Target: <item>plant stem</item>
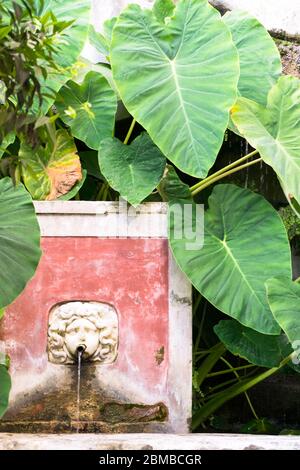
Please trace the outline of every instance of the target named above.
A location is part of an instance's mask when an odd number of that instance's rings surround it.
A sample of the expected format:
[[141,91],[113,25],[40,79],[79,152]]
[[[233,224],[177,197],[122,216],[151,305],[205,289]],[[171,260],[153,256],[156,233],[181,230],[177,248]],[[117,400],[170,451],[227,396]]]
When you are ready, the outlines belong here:
[[131,123],[130,127],[124,141],[124,143],[126,146],[130,138],[134,128],[136,121],[134,118]]
[[205,358],[201,365],[197,370],[198,377],[197,380],[199,388],[200,388],[207,375],[213,368],[220,358],[226,351],[226,349],[224,345],[220,342],[215,345],[211,350],[210,354]]
[[205,302],[203,309],[203,311],[200,323],[196,340],[194,347],[194,361],[195,359],[195,355],[199,347],[200,342],[202,334],[203,328],[204,323],[207,309],[207,302]]
[[213,387],[210,387],[206,396],[205,397],[208,401],[212,399],[215,395],[219,395],[220,392],[212,393],[213,392],[216,390],[218,390],[221,388],[225,387],[226,385],[230,385],[238,380],[237,378],[232,378]]
[[105,187],[106,183],[102,182],[100,187],[95,199],[96,201],[100,201],[104,200],[101,198],[103,198],[103,194]]
[[[254,408],[249,396],[247,392],[245,390],[244,394],[250,408],[253,415],[256,420],[259,420],[259,418]],[[225,358],[221,357],[221,360],[232,369],[232,371],[239,381],[241,381],[241,379],[239,375],[229,362]]]
[[209,349],[202,349],[194,354],[198,355],[204,355],[209,354],[213,351],[215,350],[215,346],[214,346]]
[[258,153],[258,151],[256,150],[252,152],[226,166],[209,176],[194,185],[190,187],[191,192],[192,192],[196,189],[217,176],[228,171],[229,170],[235,167],[240,165],[242,163]]
[[272,368],[262,373],[257,376],[250,378],[243,379],[239,382],[233,385],[227,389],[218,393],[215,397],[210,400],[194,414],[193,421],[192,429],[194,430],[204,421],[218,409],[226,402],[239,395],[247,391],[251,388],[272,375],[276,373],[292,359],[292,353],[282,361],[278,367]]
[[198,356],[204,356],[210,353],[210,351],[208,350],[202,350],[204,351],[199,351],[195,352],[195,356],[197,357]]
[[[210,387],[208,392],[206,396],[205,397],[206,400],[211,400],[214,396],[218,395],[219,397],[220,392],[211,393],[214,391],[224,387],[229,384],[232,384],[233,382],[237,382],[239,381],[237,377],[234,378],[217,385],[213,387]],[[252,369],[252,371],[248,374],[247,374],[246,378],[249,378],[257,371],[258,367],[256,367]],[[224,390],[224,394],[226,391],[227,390]]]
[[105,201],[107,200],[107,197],[109,188],[109,184],[107,182],[106,184],[105,182],[102,196],[102,200]]
[[194,196],[204,189],[217,181],[245,168],[249,167],[257,163],[262,161],[262,158],[259,158],[255,160],[239,166],[232,169],[216,176],[212,179],[208,180],[203,180],[203,184],[193,191],[191,192],[192,196]]
[[228,369],[212,373],[208,374],[207,377],[213,377],[229,373],[232,373],[233,371],[242,370],[249,368],[255,367],[256,366],[252,364],[248,364],[250,365],[241,366],[233,368],[233,367]]
[[194,317],[197,311],[199,306],[202,299],[202,295],[199,293],[197,293],[197,297],[195,302],[193,306],[193,315]]

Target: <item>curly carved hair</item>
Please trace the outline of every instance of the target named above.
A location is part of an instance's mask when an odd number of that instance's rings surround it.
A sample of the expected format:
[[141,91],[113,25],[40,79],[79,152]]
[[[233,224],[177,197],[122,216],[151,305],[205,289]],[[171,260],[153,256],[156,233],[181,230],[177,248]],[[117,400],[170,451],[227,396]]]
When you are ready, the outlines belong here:
[[48,355],[51,362],[64,364],[69,363],[74,363],[74,359],[70,354],[66,347],[64,339],[68,326],[80,318],[88,320],[94,324],[99,333],[99,345],[95,353],[90,359],[90,361],[108,363],[113,362],[116,356],[118,343],[118,323],[117,314],[114,308],[110,305],[98,302],[89,302],[72,301],[54,306],[51,311],[49,317],[48,340]]

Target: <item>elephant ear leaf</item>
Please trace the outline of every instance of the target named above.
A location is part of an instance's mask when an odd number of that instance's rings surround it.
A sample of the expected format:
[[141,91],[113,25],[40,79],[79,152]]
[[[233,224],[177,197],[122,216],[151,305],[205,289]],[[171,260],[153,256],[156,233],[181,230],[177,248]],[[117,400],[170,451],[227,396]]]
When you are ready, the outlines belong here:
[[71,127],[72,133],[75,137],[83,141],[86,145],[92,149],[98,150],[101,141],[107,137],[111,137],[113,133],[115,116],[117,105],[117,101],[116,96],[106,79],[97,72],[91,71],[85,77],[83,81],[80,85],[71,80],[59,92],[56,102],[56,106],[62,120]]
[[32,196],[34,200],[54,200],[67,193],[73,188],[76,183],[82,180],[82,173],[81,164],[73,138],[64,129],[60,129],[49,139],[45,146],[40,145],[36,149],[32,149],[30,146],[23,142],[20,147],[19,156],[22,168],[22,174],[25,185]]
[[182,181],[180,179],[175,169],[172,165],[166,165],[166,167],[162,178],[157,188],[160,195],[163,201],[168,201],[176,199],[192,199],[191,192],[189,186]]
[[96,31],[94,27],[90,24],[89,33],[89,41],[92,46],[101,54],[106,58],[109,59],[109,54],[112,37],[112,31],[115,24],[117,20],[117,17],[112,17],[105,21],[104,21],[102,29],[103,29],[102,33]]
[[240,64],[240,76],[238,84],[238,91],[241,96],[255,101],[263,105],[266,105],[268,93],[282,73],[282,67],[280,55],[277,46],[268,32],[258,20],[247,13],[238,10],[228,12],[223,16],[223,20],[230,30],[239,54]]
[[222,144],[229,117],[229,110],[236,100],[239,71],[238,55],[229,30],[222,20],[219,13],[205,0],[180,0],[177,4],[173,15],[164,22],[157,18],[155,11],[143,10],[137,5],[129,5],[120,15],[113,29],[110,57],[114,79],[123,102],[130,113],[147,131],[151,138],[169,160],[184,172],[203,179],[213,164]]
[[289,194],[289,199],[294,198],[299,204],[300,200],[300,129],[300,80],[291,76],[284,76],[279,79],[277,83],[270,91],[266,108],[252,101],[245,98],[239,98],[232,110],[232,120],[240,132],[254,148],[258,150],[263,160],[274,169],[284,188],[285,192]]
[[15,186],[10,178],[7,177],[0,180],[0,250],[1,254],[0,259],[0,309],[10,304],[22,291],[35,272],[37,266],[41,255],[40,246],[40,231],[33,204],[30,196],[21,183]]
[[84,184],[87,176],[87,172],[84,168],[82,171],[82,179],[75,184],[71,190],[67,193],[63,195],[58,198],[60,200],[70,200],[74,198],[77,195]]
[[[285,228],[278,214],[265,199],[249,190],[227,184],[215,186],[208,202],[209,206],[204,215],[204,222],[191,207],[191,203],[185,202],[181,208],[178,202],[174,201],[170,204],[169,235],[171,247],[177,262],[199,292],[220,310],[246,326],[261,333],[275,335],[280,334],[280,329],[271,312],[267,300],[264,283],[275,274],[291,277],[291,260],[289,244]],[[191,244],[191,234],[196,237],[204,231],[203,245]]]
[[109,48],[110,48],[112,37],[113,29],[117,21],[118,17],[114,17],[107,19],[103,24],[103,34],[106,39]]
[[278,277],[270,279],[266,282],[267,294],[271,310],[276,320],[286,334],[291,344],[292,343],[298,341],[298,349],[300,345],[300,285],[289,278]]
[[134,206],[136,206],[146,198],[158,184],[163,174],[166,163],[165,157],[154,144],[146,133],[141,133],[130,145],[126,145],[115,138],[104,139],[101,143],[99,154],[99,163],[100,169],[103,174],[112,188],[119,192],[121,196]]
[[95,49],[105,57],[109,55],[109,45],[107,40],[104,36],[104,35],[97,31],[95,29],[91,24],[89,27],[89,37],[88,35],[89,42]]
[[165,22],[166,18],[170,18],[173,14],[175,7],[173,0],[156,0],[153,6],[153,11],[158,21]]
[[[72,67],[78,59],[83,48],[88,35],[91,4],[91,0],[66,0],[62,1],[54,0],[49,0],[41,2],[35,2],[39,7],[39,16],[52,12],[58,21],[69,22],[69,25],[57,39],[57,47],[53,54],[53,57],[60,70],[49,70],[46,78],[40,78],[41,90],[44,97],[42,105],[42,113],[46,113],[55,100],[56,94],[59,90],[72,76]],[[34,109],[38,110],[37,102]]]
[[283,358],[281,350],[281,336],[269,335],[265,335],[244,326],[235,320],[222,320],[214,327],[214,331],[222,342],[231,353],[245,359],[249,362],[258,366],[267,368],[278,367]]
[[2,416],[3,416],[7,409],[8,405],[9,395],[11,387],[11,379],[7,369],[5,365],[0,363],[0,420]]
[[1,158],[5,152],[7,148],[10,144],[14,143],[16,137],[14,133],[12,132],[11,132],[4,137],[0,143],[0,160]]

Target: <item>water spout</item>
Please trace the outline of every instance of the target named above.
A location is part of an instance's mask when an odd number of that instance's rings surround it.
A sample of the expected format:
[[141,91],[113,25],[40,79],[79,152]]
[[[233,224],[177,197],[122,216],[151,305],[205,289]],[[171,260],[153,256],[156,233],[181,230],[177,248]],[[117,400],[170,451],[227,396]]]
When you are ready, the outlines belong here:
[[79,353],[80,353],[82,357],[82,355],[86,349],[86,345],[82,344],[84,345],[79,345],[77,348],[77,358],[79,357]]
[[77,370],[77,433],[79,433],[80,417],[80,393],[81,373],[81,369],[82,355],[86,348],[84,345],[79,345],[77,349],[77,365],[78,363]]

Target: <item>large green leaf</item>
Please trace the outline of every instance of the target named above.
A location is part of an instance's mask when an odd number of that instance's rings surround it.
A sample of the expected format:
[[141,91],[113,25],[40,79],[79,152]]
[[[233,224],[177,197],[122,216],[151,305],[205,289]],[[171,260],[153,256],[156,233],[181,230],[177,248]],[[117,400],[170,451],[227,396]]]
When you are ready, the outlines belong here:
[[223,140],[224,132],[228,123],[228,112],[236,99],[239,71],[238,56],[229,31],[217,11],[208,4],[207,0],[180,0],[177,5],[173,15],[168,22],[159,21],[151,10],[142,10],[138,5],[130,5],[119,17],[114,27],[110,55],[114,79],[122,99],[127,109],[148,132],[154,142],[171,161],[184,172],[202,178],[206,176],[208,171],[214,162]]
[[5,365],[0,364],[0,420],[2,416],[3,416],[7,409],[8,405],[10,389],[11,389],[11,379],[9,374]]
[[300,346],[300,285],[294,282],[289,278],[278,277],[278,278],[269,279],[266,283],[268,299],[274,317],[288,337],[291,343],[298,340]]
[[146,133],[141,133],[130,145],[126,145],[114,138],[109,138],[102,141],[100,146],[99,155],[99,163],[101,171],[112,188],[119,192],[121,196],[134,206],[138,205],[141,202],[148,196],[157,185],[162,177],[166,161],[164,156],[154,144]]
[[240,76],[238,85],[238,89],[241,96],[255,101],[263,105],[266,104],[269,90],[276,82],[282,72],[282,68],[280,55],[275,43],[267,31],[258,20],[245,12],[236,10],[227,13],[223,16],[223,20],[230,30],[239,54],[240,64]]
[[14,142],[16,137],[14,133],[12,132],[11,132],[5,136],[0,143],[0,158],[2,157],[6,150],[8,146]]
[[166,18],[168,18],[172,16],[174,11],[175,5],[173,1],[174,0],[156,0],[153,6],[153,11],[157,19],[162,22],[165,22]]
[[240,97],[232,110],[232,118],[234,123],[253,147],[258,150],[264,161],[274,169],[278,176],[282,181],[285,189],[300,203],[300,80],[291,76],[284,76],[279,79],[277,84],[272,88],[268,96],[268,103],[266,109],[254,102]]
[[81,86],[71,80],[59,91],[57,99],[56,106],[62,120],[71,127],[73,136],[83,141],[89,147],[98,151],[101,140],[107,137],[111,137],[113,133],[117,102],[116,95],[105,78],[96,72],[92,71],[85,76]]
[[81,56],[76,62],[72,70],[72,81],[80,85],[82,84],[87,74],[92,71],[106,78],[110,86],[114,91],[118,97],[118,92],[112,76],[112,72],[110,66],[106,63],[99,63],[95,64],[91,62],[87,59]]
[[192,199],[191,192],[189,186],[182,181],[180,179],[175,169],[172,165],[166,165],[163,177],[160,182],[157,188],[160,195],[163,201],[168,201],[176,199]]
[[60,200],[70,200],[74,198],[77,195],[84,184],[86,180],[87,174],[87,172],[84,168],[82,171],[82,179],[76,183],[70,191],[63,195],[58,198]]
[[79,153],[82,166],[87,172],[87,175],[95,178],[101,181],[104,181],[104,178],[100,171],[98,157],[98,152],[94,151],[85,151]]
[[[40,15],[50,11],[54,14],[57,19],[61,21],[72,21],[72,23],[67,29],[63,31],[62,37],[56,39],[59,46],[59,50],[55,56],[57,63],[64,68],[70,66],[75,62],[81,51],[87,38],[88,34],[91,5],[91,0],[44,0],[42,9],[40,11]],[[37,5],[41,5],[40,0],[36,0]]]
[[6,100],[6,92],[7,88],[5,84],[1,79],[0,82],[0,104],[3,105],[5,104]]
[[67,193],[73,188],[76,183],[82,179],[82,173],[80,161],[74,141],[69,135],[66,130],[60,129],[49,139],[45,146],[39,145],[35,150],[25,143],[21,143],[19,157],[22,168],[22,174],[25,185],[32,196],[34,200],[53,200]]
[[97,31],[91,25],[89,31],[89,41],[92,46],[101,54],[108,59],[109,53],[112,37],[112,31],[115,24],[117,20],[117,17],[112,17],[105,21],[102,26],[103,34]]
[[103,23],[103,34],[107,42],[108,46],[109,50],[110,48],[112,39],[112,35],[113,29],[115,25],[118,18],[117,17],[113,17],[108,19]]
[[1,254],[0,259],[0,308],[4,307],[12,302],[21,292],[30,278],[32,277],[38,264],[41,253],[39,246],[40,235],[39,226],[36,218],[34,208],[30,196],[21,184],[14,187],[11,178],[5,178],[0,180],[0,250]]
[[291,209],[298,218],[300,219],[300,201],[299,204],[295,198],[294,198],[292,194],[290,194],[288,189],[283,182],[280,177],[278,177],[280,184],[288,202]]
[[95,29],[91,24],[89,27],[89,36],[88,34],[89,43],[101,54],[105,57],[109,55],[109,45],[107,40],[104,35],[95,30]]
[[281,336],[267,335],[261,334],[254,330],[244,326],[235,320],[222,320],[214,327],[214,331],[222,342],[231,353],[245,359],[249,362],[262,367],[266,367],[270,368],[274,367],[278,367],[283,358],[280,345]]
[[0,321],[2,319],[5,313],[5,308],[1,307],[3,308],[0,308]]
[[42,2],[35,0],[37,11],[41,15],[49,11],[53,12],[57,19],[61,21],[74,21],[57,39],[57,43],[58,51],[54,53],[55,62],[63,69],[59,72],[50,70],[46,79],[39,78],[42,85],[42,93],[46,93],[51,94],[52,98],[49,97],[44,100],[42,107],[43,112],[47,111],[55,99],[55,94],[72,76],[72,66],[78,58],[82,50],[88,35],[90,10],[91,8],[91,0],[46,0]]
[[189,204],[185,202],[183,235],[180,230],[180,223],[183,219],[180,204],[171,205],[170,210],[175,212],[176,217],[170,217],[170,237],[171,247],[178,264],[201,294],[220,310],[247,326],[259,332],[269,334],[279,334],[280,329],[269,308],[264,287],[265,281],[275,275],[291,276],[291,260],[288,239],[282,220],[269,203],[260,196],[247,190],[229,184],[215,186],[209,200],[209,209],[205,212],[204,225],[204,246],[197,249],[197,244],[191,244],[191,233],[198,234],[203,230],[202,221],[197,219],[194,213],[186,209]]

